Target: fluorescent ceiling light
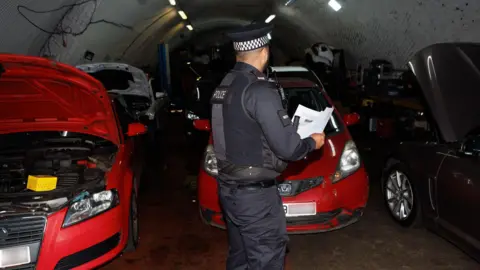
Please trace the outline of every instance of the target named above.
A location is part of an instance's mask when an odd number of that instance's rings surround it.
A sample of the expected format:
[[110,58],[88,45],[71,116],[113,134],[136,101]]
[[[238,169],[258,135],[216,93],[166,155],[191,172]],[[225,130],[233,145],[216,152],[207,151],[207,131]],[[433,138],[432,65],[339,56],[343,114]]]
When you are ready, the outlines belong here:
[[173,6],[177,5],[176,4],[176,1],[174,0],[169,0],[169,3]]
[[296,0],[288,0],[285,4],[285,6],[287,6],[294,2]]
[[186,26],[191,32],[193,29],[194,28],[190,25],[186,25]]
[[270,33],[268,33],[267,36],[270,41],[271,39],[272,38]]
[[268,23],[272,21],[276,16],[277,15],[273,14],[269,16],[265,21],[265,23]]
[[329,6],[335,11],[337,11],[341,9],[343,7],[335,0],[330,0],[328,3]]
[[179,9],[178,13],[181,17],[182,19],[186,20],[187,18],[187,16],[184,11],[180,10]]

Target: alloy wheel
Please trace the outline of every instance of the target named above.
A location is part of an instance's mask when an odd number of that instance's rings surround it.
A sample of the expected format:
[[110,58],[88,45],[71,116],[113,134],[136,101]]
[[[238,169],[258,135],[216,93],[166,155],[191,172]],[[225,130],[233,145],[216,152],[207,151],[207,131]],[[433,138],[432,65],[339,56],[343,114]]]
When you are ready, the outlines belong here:
[[410,181],[406,175],[400,171],[395,170],[391,173],[388,178],[385,187],[385,198],[387,202],[389,209],[392,214],[397,220],[402,221],[408,219],[412,212],[414,205],[414,195],[412,187]]

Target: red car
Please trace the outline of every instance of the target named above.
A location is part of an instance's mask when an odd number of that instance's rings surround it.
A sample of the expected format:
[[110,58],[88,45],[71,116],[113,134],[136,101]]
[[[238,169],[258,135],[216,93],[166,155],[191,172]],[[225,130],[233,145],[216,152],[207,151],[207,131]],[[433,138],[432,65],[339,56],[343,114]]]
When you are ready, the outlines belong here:
[[143,124],[130,122],[129,116],[115,97],[110,97],[100,82],[73,67],[41,58],[0,54],[0,269],[92,269],[113,259],[123,251],[135,249],[138,241],[137,193],[142,162],[134,157],[140,150],[139,144],[141,139],[138,135],[147,132]]
[[[362,215],[368,199],[369,187],[368,177],[360,158],[358,151],[347,128],[348,125],[355,124],[359,119],[358,114],[347,114],[342,118],[336,109],[325,129],[326,137],[325,144],[322,149],[312,152],[303,160],[291,163],[279,178],[278,190],[283,199],[284,207],[287,220],[287,229],[289,233],[308,233],[323,232],[341,228],[356,222]],[[198,177],[198,195],[201,217],[206,223],[224,229],[225,225],[222,215],[217,194],[217,183],[214,177],[217,173],[216,161],[211,139],[206,149]],[[283,86],[288,102],[288,113],[291,118],[299,104],[312,109],[320,111],[332,106],[332,102],[324,90],[319,86],[308,80],[297,78],[280,78],[279,83]],[[209,120],[197,120],[194,124],[197,129],[204,130],[210,130]]]

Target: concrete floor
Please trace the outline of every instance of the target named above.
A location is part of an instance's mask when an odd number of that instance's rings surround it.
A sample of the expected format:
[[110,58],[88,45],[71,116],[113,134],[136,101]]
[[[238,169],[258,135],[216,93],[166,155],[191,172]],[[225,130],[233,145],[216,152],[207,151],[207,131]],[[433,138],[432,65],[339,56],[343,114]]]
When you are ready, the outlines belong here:
[[[187,177],[187,160],[192,160],[195,167],[198,163],[198,158],[194,151],[186,148],[179,125],[180,118],[175,118],[176,125],[172,125],[170,130],[157,148],[151,148],[152,160],[149,165],[149,169],[143,180],[140,207],[141,222],[140,245],[136,252],[124,255],[101,269],[108,270],[158,269],[167,270],[210,270],[225,269],[225,262],[227,247],[227,237],[224,231],[204,225],[199,218],[197,205],[193,200],[193,194],[185,184]],[[387,270],[406,269],[433,270],[448,269],[471,270],[480,269],[480,265],[468,257],[454,246],[436,235],[421,229],[402,229],[392,221],[382,203],[375,174],[372,173],[371,193],[369,202],[365,215],[359,222],[341,230],[322,234],[310,235],[296,235],[290,237],[287,270],[342,269],[383,269]],[[366,152],[365,156],[368,169],[373,169],[377,167],[370,154]],[[166,153],[165,158],[160,158],[160,152]]]

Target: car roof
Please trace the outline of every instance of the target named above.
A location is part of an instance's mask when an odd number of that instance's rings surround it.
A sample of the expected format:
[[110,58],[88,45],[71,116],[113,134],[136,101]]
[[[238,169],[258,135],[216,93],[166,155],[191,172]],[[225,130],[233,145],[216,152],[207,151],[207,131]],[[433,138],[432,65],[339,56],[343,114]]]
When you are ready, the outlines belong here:
[[270,67],[272,71],[277,72],[306,72],[310,71],[306,68],[301,66],[274,66]]
[[286,77],[282,78],[278,78],[278,81],[282,87],[286,88],[305,87],[313,87],[317,86],[315,83],[309,80],[303,78],[289,77]]

